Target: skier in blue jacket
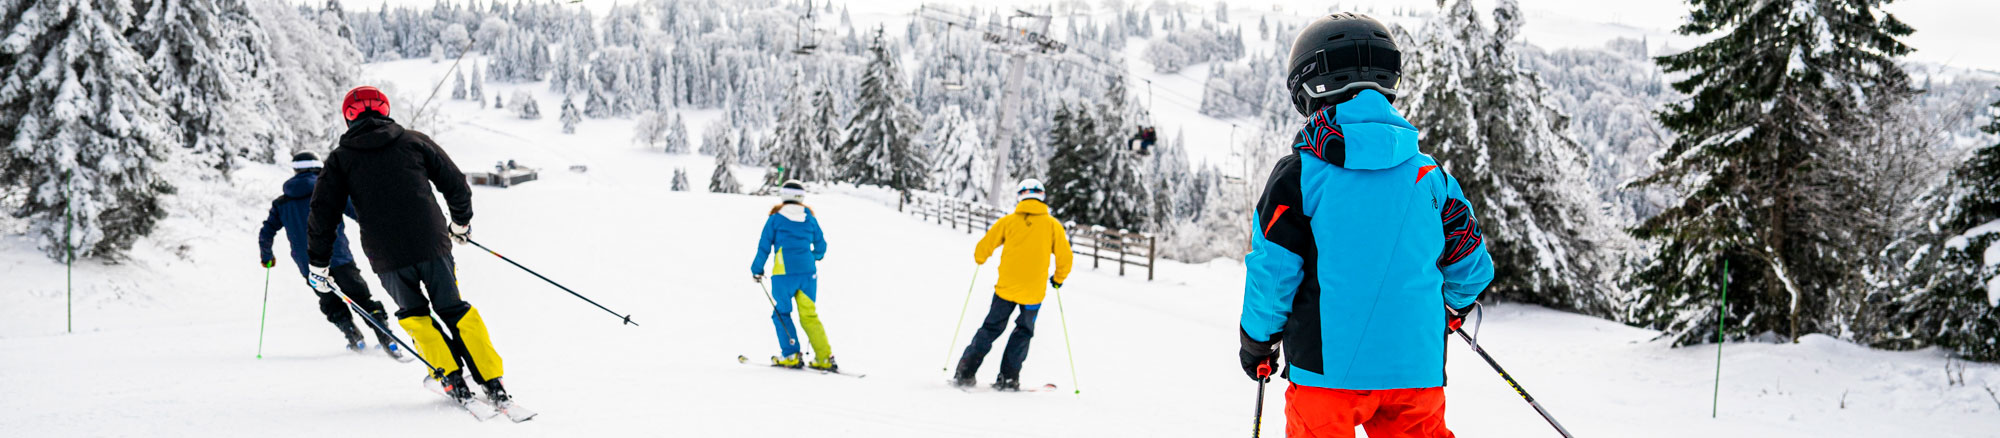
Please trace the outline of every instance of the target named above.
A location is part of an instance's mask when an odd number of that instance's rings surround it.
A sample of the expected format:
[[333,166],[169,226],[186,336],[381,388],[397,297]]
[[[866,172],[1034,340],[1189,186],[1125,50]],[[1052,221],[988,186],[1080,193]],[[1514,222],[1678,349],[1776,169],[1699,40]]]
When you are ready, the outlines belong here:
[[[772,365],[793,368],[804,366],[826,371],[838,371],[833,354],[816,310],[817,293],[816,262],[825,256],[827,245],[822,231],[811,209],[802,203],[806,192],[801,182],[793,180],[784,182],[779,192],[784,202],[773,207],[762,230],[756,254],[751,269],[754,281],[763,282],[767,259],[773,260],[770,292],[774,307],[772,317],[782,354],[772,358]],[[814,350],[815,358],[808,365],[803,359],[790,314],[795,303],[799,312],[799,326],[804,329]],[[771,257],[773,250],[777,256]]]
[[1418,151],[1419,131],[1390,105],[1400,78],[1400,54],[1387,28],[1372,18],[1345,12],[1322,18],[1304,28],[1293,46],[1288,85],[1298,112],[1307,118],[1292,147],[1294,153],[1277,162],[1257,207],[1240,321],[1242,366],[1253,379],[1260,379],[1259,366],[1274,364],[1277,343],[1284,343],[1288,437],[1352,437],[1358,425],[1371,437],[1448,438],[1454,435],[1443,425],[1445,338],[1493,278],[1494,271],[1474,214],[1458,183],[1435,159]]
[[[277,230],[284,229],[290,248],[289,253],[302,278],[307,277],[307,220],[309,205],[321,168],[320,160],[312,152],[301,152],[294,155],[292,163],[295,175],[283,184],[283,194],[274,201],[259,233],[261,265],[267,269],[275,267],[273,244]],[[382,304],[372,298],[369,288],[356,265],[343,233],[337,237],[330,275],[340,288],[373,318],[376,323],[370,330],[376,332],[378,343],[391,356],[400,357],[400,352],[388,334],[373,327],[386,327],[386,313]],[[348,348],[357,351],[365,349],[366,345],[348,306],[336,294],[316,292],[321,313],[346,336]],[[350,217],[356,215],[350,203],[345,214]]]

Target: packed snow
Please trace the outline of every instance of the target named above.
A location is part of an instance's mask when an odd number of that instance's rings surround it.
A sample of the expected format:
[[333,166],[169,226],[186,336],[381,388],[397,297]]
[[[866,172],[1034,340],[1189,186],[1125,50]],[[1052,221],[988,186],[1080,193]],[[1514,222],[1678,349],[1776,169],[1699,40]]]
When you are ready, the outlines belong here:
[[[810,199],[829,235],[830,252],[821,269],[821,313],[844,370],[867,377],[851,379],[736,364],[738,354],[760,361],[774,352],[766,300],[746,272],[757,230],[773,198],[667,190],[673,168],[704,175],[713,160],[700,155],[669,155],[631,143],[631,122],[592,119],[567,136],[552,117],[529,122],[489,105],[439,99],[436,137],[467,171],[508,159],[542,169],[542,180],[507,189],[475,188],[475,239],[643,324],[632,327],[470,246],[456,251],[465,296],[481,308],[507,366],[507,383],[521,402],[543,414],[529,423],[476,422],[419,385],[422,367],[346,352],[286,260],[271,274],[261,360],[256,353],[266,271],[254,265],[254,231],[287,169],[267,164],[242,170],[233,185],[195,185],[175,201],[189,213],[174,215],[123,264],[77,263],[74,334],[65,333],[64,271],[22,237],[0,238],[0,272],[16,292],[0,297],[0,429],[23,436],[405,435],[471,433],[494,436],[540,436],[603,433],[688,436],[1213,436],[1242,434],[1250,425],[1255,386],[1236,366],[1236,323],[1243,269],[1231,260],[1193,265],[1163,261],[1155,281],[1090,266],[1087,256],[1045,316],[1022,378],[1029,384],[1055,383],[1056,393],[968,394],[945,386],[942,365],[965,343],[981,309],[974,309],[957,341],[950,338],[969,283],[975,302],[989,295],[994,266],[975,270],[969,257],[976,235],[922,221],[882,202],[824,187]],[[1986,389],[2000,383],[2000,366],[1949,361],[1937,351],[1883,352],[1815,335],[1793,345],[1738,343],[1721,346],[1720,413],[1709,417],[1716,347],[1669,348],[1653,331],[1530,306],[1495,305],[1483,312],[1481,343],[1577,436],[1679,437],[1984,436],[2000,425],[2000,403]],[[1554,432],[1462,344],[1450,349],[1447,422],[1466,436],[1540,437]],[[414,59],[371,67],[403,89],[421,89],[447,66]],[[1283,424],[1282,382],[1274,382],[1264,422],[1274,434]],[[543,103],[560,101],[539,84],[496,84],[489,94],[527,90]],[[737,174],[747,186],[761,181],[761,169],[741,168]],[[700,126],[715,113],[688,112],[688,126]]]

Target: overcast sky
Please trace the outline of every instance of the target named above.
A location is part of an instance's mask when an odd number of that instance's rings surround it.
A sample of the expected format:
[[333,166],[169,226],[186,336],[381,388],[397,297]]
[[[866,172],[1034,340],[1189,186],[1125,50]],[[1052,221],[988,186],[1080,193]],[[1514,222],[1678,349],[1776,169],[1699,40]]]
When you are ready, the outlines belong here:
[[[1543,47],[1597,46],[1613,36],[1647,37],[1654,41],[1681,46],[1699,43],[1701,38],[1672,35],[1672,29],[1684,22],[1688,10],[1684,0],[1517,0],[1529,15],[1523,38]],[[2000,29],[1994,21],[2000,17],[2000,0],[1902,0],[1887,6],[1888,11],[1918,30],[1903,41],[1917,49],[1914,60],[2000,72]],[[1333,1],[1274,0],[1231,0],[1232,9],[1240,14],[1254,12],[1299,16],[1315,15],[1334,9],[1374,10],[1435,8],[1436,0],[1357,0]],[[845,2],[857,20],[875,21],[892,16],[908,16],[918,5],[927,3],[990,6],[998,4],[1040,5],[1053,3],[1047,0],[870,0]],[[339,0],[352,10],[373,10],[384,4],[384,0]],[[602,8],[616,3],[631,4],[636,0],[582,0],[583,7]],[[391,5],[430,5],[436,0],[386,0]],[[1216,3],[1211,0],[1195,0],[1183,2],[1211,7]],[[1151,5],[1154,0],[1123,0],[1124,4]],[[1477,0],[1482,9],[1491,8],[1492,0]],[[1103,0],[1085,0],[1092,4],[1103,4]]]

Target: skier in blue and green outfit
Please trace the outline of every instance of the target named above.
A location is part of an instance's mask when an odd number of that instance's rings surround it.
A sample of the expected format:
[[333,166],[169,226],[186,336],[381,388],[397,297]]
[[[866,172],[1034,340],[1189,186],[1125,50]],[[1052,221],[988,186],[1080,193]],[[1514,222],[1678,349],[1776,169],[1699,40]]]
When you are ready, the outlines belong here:
[[[817,289],[816,262],[825,256],[827,245],[822,231],[811,209],[802,203],[806,192],[800,181],[792,180],[784,183],[779,192],[784,202],[773,207],[762,230],[756,255],[751,266],[754,281],[763,282],[766,261],[774,250],[777,254],[771,272],[770,290],[774,307],[772,315],[782,355],[772,358],[772,365],[793,368],[804,366],[827,371],[838,371],[833,354],[816,310]],[[809,364],[803,360],[791,314],[794,303],[799,309],[799,321],[811,343],[815,357]]]

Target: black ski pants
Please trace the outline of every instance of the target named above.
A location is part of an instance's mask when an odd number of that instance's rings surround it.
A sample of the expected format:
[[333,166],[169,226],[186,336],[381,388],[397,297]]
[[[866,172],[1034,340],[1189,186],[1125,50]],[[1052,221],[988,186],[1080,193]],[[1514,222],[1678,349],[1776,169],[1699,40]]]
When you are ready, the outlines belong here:
[[[387,324],[385,309],[381,302],[373,299],[368,285],[364,280],[356,264],[350,263],[330,268],[329,273],[337,287],[373,318],[377,324]],[[320,310],[329,322],[337,326],[353,324],[353,315],[349,307],[338,294],[315,292]],[[376,332],[380,340],[387,341],[387,335],[371,327],[367,330]]]
[[1040,305],[1021,305],[1002,298],[996,294],[991,302],[989,311],[981,326],[974,334],[971,345],[966,348],[960,361],[958,375],[971,376],[976,373],[993,344],[1005,329],[1007,321],[1017,307],[1021,309],[1004,349],[999,376],[1003,378],[1018,378],[1020,370],[1027,356],[1030,342],[1034,334],[1034,327]]
[[476,381],[484,382],[494,376],[482,374],[467,348],[459,323],[473,307],[461,298],[455,274],[455,260],[449,255],[442,255],[436,259],[378,274],[384,288],[400,307],[396,315],[400,321],[407,318],[433,316],[430,326],[441,334],[453,357],[460,365],[471,370]]

